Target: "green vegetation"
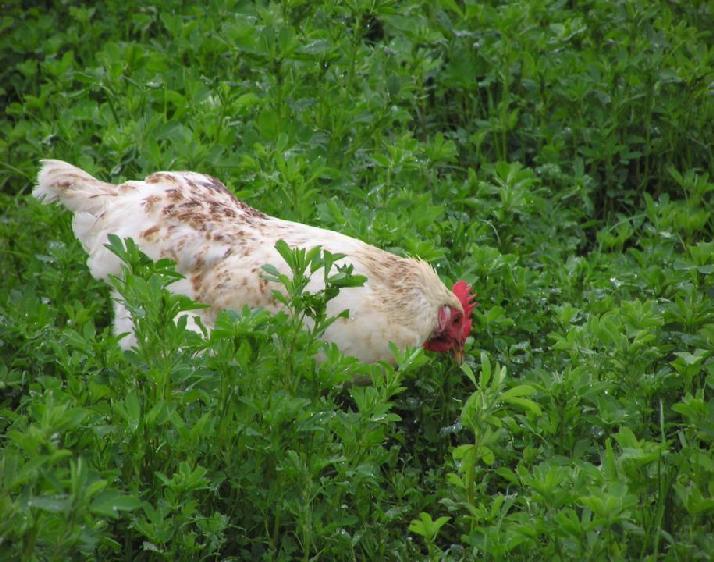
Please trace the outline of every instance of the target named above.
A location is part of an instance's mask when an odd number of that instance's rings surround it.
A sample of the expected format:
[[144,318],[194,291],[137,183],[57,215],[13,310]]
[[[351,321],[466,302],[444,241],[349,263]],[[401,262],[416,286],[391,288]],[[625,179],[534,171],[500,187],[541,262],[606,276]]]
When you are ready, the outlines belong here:
[[[713,230],[714,16],[710,1],[565,0],[496,1],[440,0],[252,3],[226,0],[204,2],[112,0],[97,3],[29,0],[3,3],[0,25],[0,560],[475,560],[706,560],[714,550],[714,253]],[[114,284],[139,318],[137,350],[123,353],[111,333],[109,289],[89,276],[67,212],[35,202],[28,196],[42,156],[65,159],[106,180],[136,179],[160,169],[190,169],[218,176],[240,197],[269,214],[338,230],[400,254],[418,255],[434,264],[445,281],[468,278],[480,296],[463,366],[416,349],[397,354],[396,366],[362,364],[318,343],[325,303],[346,280],[336,274],[328,292],[305,296],[298,280],[289,287],[291,314],[273,316],[258,310],[220,316],[217,329],[205,339],[170,321],[176,312],[197,306],[164,290],[176,275],[170,262],[150,263],[130,242],[112,242],[128,273]],[[332,266],[331,255],[283,251],[300,278],[309,267]],[[298,330],[296,319],[309,313],[320,320],[311,333]],[[348,384],[368,375],[373,386]]]

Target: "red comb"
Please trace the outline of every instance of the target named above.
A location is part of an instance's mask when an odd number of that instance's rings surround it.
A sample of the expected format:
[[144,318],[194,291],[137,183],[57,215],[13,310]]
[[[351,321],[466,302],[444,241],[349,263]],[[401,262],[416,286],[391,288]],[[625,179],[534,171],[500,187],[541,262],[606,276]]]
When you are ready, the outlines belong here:
[[472,324],[471,315],[473,308],[477,305],[473,301],[475,295],[471,291],[471,286],[465,281],[462,280],[455,283],[452,288],[452,291],[457,297],[461,303],[465,317],[462,326],[462,338],[465,340],[470,333]]
[[455,283],[452,288],[453,293],[455,294],[461,303],[466,316],[470,316],[475,304],[473,301],[475,295],[471,291],[471,286],[465,281],[462,280]]

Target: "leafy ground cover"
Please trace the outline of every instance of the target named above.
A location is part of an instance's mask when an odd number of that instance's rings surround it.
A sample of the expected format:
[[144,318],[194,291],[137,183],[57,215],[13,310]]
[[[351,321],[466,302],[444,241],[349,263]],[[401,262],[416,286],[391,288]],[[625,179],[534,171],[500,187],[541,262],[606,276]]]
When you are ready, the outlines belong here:
[[[481,2],[448,0],[253,3],[219,0],[199,4],[108,0],[94,4],[66,1],[4,3],[0,20],[0,272],[0,558],[11,560],[240,560],[244,559],[401,560],[705,560],[714,552],[714,271],[712,153],[714,113],[711,3],[619,0]],[[175,275],[170,263],[150,264],[130,243],[114,242],[128,273],[117,285],[138,319],[138,349],[122,353],[111,333],[108,288],[90,278],[66,212],[40,205],[28,196],[41,157],[63,158],[114,182],[143,176],[158,169],[194,169],[220,177],[242,199],[271,214],[342,231],[384,248],[432,261],[444,279],[469,278],[480,296],[463,366],[415,350],[398,355],[395,367],[362,365],[329,349],[318,363],[319,334],[299,331],[295,318],[306,312],[299,288],[293,291],[292,315],[225,314],[207,339],[172,323],[173,314],[193,305],[164,291]],[[307,258],[289,255],[298,277]],[[367,376],[372,386],[350,384]]]

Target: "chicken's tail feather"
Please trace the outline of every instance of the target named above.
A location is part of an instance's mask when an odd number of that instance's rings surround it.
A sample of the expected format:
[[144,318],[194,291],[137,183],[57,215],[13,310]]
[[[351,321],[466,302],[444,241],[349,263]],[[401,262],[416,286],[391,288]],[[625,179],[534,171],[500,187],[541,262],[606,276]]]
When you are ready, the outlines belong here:
[[81,169],[63,161],[57,160],[41,160],[41,167],[38,177],[37,185],[32,193],[34,197],[46,203],[59,201],[74,212],[84,212],[92,214],[104,205],[103,196],[116,194],[116,186],[100,181]]

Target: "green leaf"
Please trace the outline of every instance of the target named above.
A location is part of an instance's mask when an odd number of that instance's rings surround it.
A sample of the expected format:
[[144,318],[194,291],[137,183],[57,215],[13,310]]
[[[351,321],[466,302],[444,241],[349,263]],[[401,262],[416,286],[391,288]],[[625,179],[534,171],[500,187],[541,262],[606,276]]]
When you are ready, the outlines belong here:
[[520,408],[528,411],[538,416],[542,415],[542,411],[539,405],[535,402],[531,400],[523,398],[517,397],[503,397],[503,401],[511,405],[516,406]]
[[514,397],[519,397],[531,395],[536,392],[535,388],[529,385],[521,384],[510,389],[501,394],[501,398],[506,401]]
[[275,243],[275,248],[283,259],[288,265],[291,269],[295,268],[297,262],[295,260],[294,255],[287,243],[281,239]]
[[440,517],[434,522],[428,513],[422,512],[419,515],[419,519],[415,519],[410,522],[409,531],[419,535],[426,539],[429,542],[433,542],[435,539],[439,531],[450,519],[450,517],[444,516]]
[[480,356],[481,362],[481,367],[480,386],[482,389],[487,387],[491,379],[491,365],[490,360],[485,352],[481,352]]
[[467,363],[462,363],[460,366],[461,371],[463,372],[472,383],[475,387],[478,386],[475,376],[472,369],[471,368]]
[[93,513],[114,518],[118,517],[121,512],[126,512],[135,510],[141,507],[141,501],[132,495],[124,494],[116,490],[105,490],[95,497],[90,505],[90,509]]
[[58,494],[56,495],[31,497],[28,501],[28,507],[35,508],[54,513],[65,512],[71,507],[71,498],[64,494]]

